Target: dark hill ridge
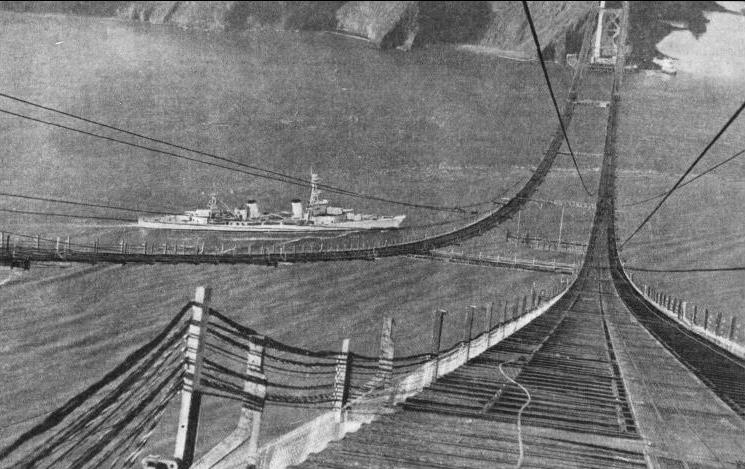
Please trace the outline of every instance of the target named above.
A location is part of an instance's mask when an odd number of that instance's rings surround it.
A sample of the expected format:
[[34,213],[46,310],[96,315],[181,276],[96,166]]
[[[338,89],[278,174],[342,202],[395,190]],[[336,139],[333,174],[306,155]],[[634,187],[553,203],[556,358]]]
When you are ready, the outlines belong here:
[[[338,30],[366,38],[382,48],[397,47],[404,50],[436,43],[474,44],[490,47],[532,58],[532,43],[520,2],[450,1],[298,1],[294,2],[278,1],[252,2],[230,1],[141,1],[133,2],[111,1],[1,1],[0,9],[24,12],[104,16],[197,29],[238,31],[266,28],[282,30]],[[653,68],[652,59],[664,57],[656,48],[656,44],[674,29],[688,29],[697,37],[706,31],[706,11],[727,11],[713,1],[631,2],[630,36],[632,50],[630,62]],[[563,56],[564,52],[576,52],[580,28],[588,18],[597,2],[585,1],[532,1],[530,5],[542,45],[549,55]]]

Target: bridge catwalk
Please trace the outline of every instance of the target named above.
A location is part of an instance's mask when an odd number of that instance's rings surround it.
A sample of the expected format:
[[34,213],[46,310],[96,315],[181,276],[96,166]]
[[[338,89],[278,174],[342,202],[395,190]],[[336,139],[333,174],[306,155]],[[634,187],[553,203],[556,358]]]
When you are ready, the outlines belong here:
[[[455,371],[438,379],[421,393],[408,399],[399,409],[309,457],[301,468],[373,467],[484,468],[523,466],[541,468],[570,467],[739,467],[745,460],[745,423],[742,414],[745,362],[683,331],[657,311],[633,287],[623,271],[616,248],[614,211],[616,154],[615,149],[619,88],[623,59],[616,67],[595,218],[586,257],[576,281],[557,303],[525,328]],[[524,443],[524,459],[519,450]]]
[[[133,467],[167,406],[181,390],[182,406],[178,431],[176,458],[151,467],[192,466],[202,395],[242,402],[237,430],[197,461],[193,467],[284,467],[282,456],[305,468],[387,467],[432,468],[554,467],[665,468],[739,467],[745,462],[745,359],[727,352],[682,328],[650,302],[626,275],[617,253],[615,225],[615,146],[623,52],[615,66],[595,215],[586,254],[575,281],[563,294],[545,303],[543,293],[518,300],[510,318],[505,307],[499,327],[493,328],[494,305],[484,306],[485,332],[472,337],[475,306],[469,309],[463,341],[441,352],[442,311],[435,312],[432,353],[395,357],[391,334],[393,319],[384,321],[379,357],[349,353],[349,340],[344,340],[341,351],[312,351],[280,343],[234,321],[210,307],[210,293],[202,289],[154,339],[128,356],[126,360],[0,451],[0,459],[18,458],[16,467],[52,467],[71,460],[71,467],[116,467]],[[39,247],[9,253],[5,242],[1,254],[14,261],[17,254],[85,262],[211,262],[279,263],[369,258],[418,253],[476,235],[509,217],[543,180],[559,148],[550,149],[529,183],[505,206],[464,227],[416,241],[363,249],[336,249],[309,252],[264,252],[245,256],[194,254],[154,255],[92,251],[43,250]],[[267,403],[280,406],[331,409],[318,418],[259,449],[258,442],[262,411]],[[620,44],[624,44],[628,24],[622,24]],[[490,347],[495,332],[501,332],[501,342]]]

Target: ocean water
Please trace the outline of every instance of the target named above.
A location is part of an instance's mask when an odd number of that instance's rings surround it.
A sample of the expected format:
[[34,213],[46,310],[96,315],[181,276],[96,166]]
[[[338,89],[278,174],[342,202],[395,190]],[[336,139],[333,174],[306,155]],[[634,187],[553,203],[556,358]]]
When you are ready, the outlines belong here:
[[[316,33],[259,32],[241,36],[193,32],[99,19],[0,13],[0,91],[94,119],[299,177],[307,177],[311,167],[329,184],[389,198],[429,204],[467,204],[510,193],[542,156],[556,125],[538,64],[497,60],[440,46],[411,52],[380,51],[358,41]],[[213,286],[215,308],[239,321],[287,343],[321,349],[336,348],[344,337],[352,337],[352,350],[375,354],[382,317],[395,317],[397,350],[406,355],[428,348],[431,312],[438,307],[449,310],[444,343],[459,340],[467,306],[526,294],[534,282],[540,287],[559,282],[555,276],[424,262],[410,259],[268,268],[245,266],[36,266],[28,273],[0,271],[0,299],[1,331],[0,444],[5,443],[115,366],[124,356],[148,340],[190,299],[197,285]],[[303,189],[174,159],[0,115],[4,145],[0,152],[0,186],[8,192],[178,212],[202,205],[213,189],[231,206],[255,197],[266,210],[285,210],[292,198],[306,196]],[[0,214],[1,231],[71,238],[73,242],[100,237],[138,241],[143,234],[120,223]],[[236,425],[236,405],[207,399],[199,452],[209,448]],[[334,202],[370,213],[406,213],[408,225],[446,220],[451,215],[392,206],[373,201],[329,196]],[[110,216],[114,213],[2,198],[1,208]],[[264,440],[297,424],[310,415],[272,409],[261,432]],[[176,418],[170,410],[153,438],[152,452],[171,453]],[[541,195],[548,197],[569,196],[578,189],[571,173],[559,172]],[[0,108],[68,125],[77,123],[0,98]],[[570,71],[551,68],[560,99],[566,91]],[[578,135],[594,136],[594,125],[574,129]],[[528,217],[538,224],[547,211],[535,209]],[[561,189],[568,181],[574,188],[567,193]],[[553,213],[551,231],[559,221]]]
[[[541,157],[554,129],[555,117],[537,64],[477,55],[442,46],[408,52],[379,51],[357,41],[315,33],[259,32],[237,37],[97,19],[0,13],[0,90],[95,119],[303,178],[313,167],[329,184],[385,197],[430,204],[467,204],[495,197],[524,179]],[[466,306],[526,294],[531,284],[548,285],[559,280],[549,275],[423,262],[406,259],[268,268],[245,266],[36,266],[29,272],[0,270],[0,377],[0,446],[114,367],[127,354],[153,336],[192,295],[198,285],[213,286],[215,307],[238,321],[285,342],[320,349],[336,348],[348,336],[355,352],[375,353],[382,317],[395,317],[397,350],[406,355],[427,350],[432,309],[446,308],[445,344],[459,339]],[[203,204],[213,188],[231,205],[256,197],[267,210],[283,210],[294,197],[306,198],[303,189],[180,161],[0,115],[0,184],[4,191],[169,211],[187,210]],[[651,207],[623,208],[625,204],[669,187],[740,101],[736,85],[679,73],[674,79],[646,73],[626,78],[619,138],[619,236],[627,235]],[[678,195],[623,254],[630,264],[661,266],[736,263],[743,259],[742,234],[743,166],[736,164]],[[117,223],[0,214],[0,230],[49,236],[141,240],[142,233]],[[645,280],[716,308],[742,311],[742,278],[731,274],[645,275]],[[217,400],[206,400],[199,452],[209,448],[235,426],[237,406]],[[582,191],[567,159],[561,159],[539,192],[539,198],[593,202]],[[594,111],[579,115],[570,132],[575,151],[601,152],[606,115]],[[407,213],[407,225],[445,220],[450,215],[407,209],[367,200],[330,196],[336,203],[374,213]],[[559,211],[533,204],[521,216],[521,231],[553,239],[558,233]],[[517,231],[515,219],[488,235],[455,248],[514,255],[515,248],[504,243],[506,230]],[[261,436],[265,440],[303,421],[309,414],[270,409]],[[585,241],[593,212],[566,211],[564,240]],[[738,122],[712,152],[710,164],[745,146],[743,125]],[[169,410],[148,451],[169,454],[173,443],[175,415]],[[3,197],[0,207],[27,210],[72,209]],[[566,94],[569,72],[551,66],[551,74],[560,99]],[[44,118],[52,116],[0,98],[0,108]],[[591,187],[597,184],[598,159],[579,161]],[[589,80],[586,98],[602,99],[603,78]],[[518,249],[519,257],[555,255]],[[75,209],[76,213],[107,215],[112,212]]]

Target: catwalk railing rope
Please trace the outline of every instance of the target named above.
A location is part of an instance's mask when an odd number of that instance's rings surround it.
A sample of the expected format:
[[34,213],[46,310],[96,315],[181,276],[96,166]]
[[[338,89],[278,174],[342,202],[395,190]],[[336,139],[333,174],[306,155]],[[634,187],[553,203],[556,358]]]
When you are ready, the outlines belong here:
[[[419,390],[432,380],[452,370],[525,324],[569,283],[562,281],[540,291],[535,288],[513,300],[466,307],[461,339],[444,350],[440,345],[446,311],[438,310],[434,313],[431,343],[426,352],[405,356],[395,356],[392,318],[385,319],[380,338],[381,348],[377,357],[351,352],[348,339],[342,351],[328,350],[315,351],[286,344],[259,333],[210,308],[210,289],[198,289],[194,300],[183,307],[156,337],[127,356],[121,364],[19,436],[0,452],[0,466],[12,468],[95,467],[129,468],[137,464],[162,416],[175,397],[180,395],[181,411],[173,458],[145,457],[145,467],[211,467],[205,464],[216,454],[225,455],[239,449],[243,457],[256,459],[261,454],[266,462],[282,460],[300,461],[276,441],[270,444],[272,455],[257,445],[262,413],[266,405],[321,409],[334,414],[338,425],[351,413],[357,416],[348,422],[374,418],[384,408]],[[242,407],[237,428],[233,435],[205,455],[202,462],[193,464],[201,396],[212,396],[240,402]],[[325,437],[315,434],[304,436],[321,445]],[[335,438],[339,432],[329,430],[328,437]]]
[[34,467],[39,468],[66,467],[76,468],[97,467],[132,467],[167,405],[180,389],[182,372],[182,339],[186,331],[186,314],[192,305],[188,303],[155,338],[126,357],[121,364],[47,416],[39,423],[23,433],[12,443],[0,451],[0,466],[14,468]]
[[639,294],[670,318],[689,330],[715,344],[721,348],[741,358],[745,358],[745,334],[742,330],[742,320],[740,314],[719,311],[670,294],[647,284],[635,284],[633,275],[627,274],[630,281]]

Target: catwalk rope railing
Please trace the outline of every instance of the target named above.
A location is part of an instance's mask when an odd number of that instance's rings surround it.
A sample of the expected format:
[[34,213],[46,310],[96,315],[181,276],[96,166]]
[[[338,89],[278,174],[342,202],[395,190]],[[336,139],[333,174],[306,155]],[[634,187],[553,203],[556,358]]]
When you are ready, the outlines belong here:
[[[745,358],[745,334],[742,330],[742,315],[730,312],[718,311],[713,308],[698,304],[686,299],[675,296],[663,291],[657,287],[644,284],[636,287],[646,300],[654,305],[672,319],[677,321],[687,329],[693,331],[726,350],[741,358]],[[629,277],[633,283],[633,276]]]
[[[194,300],[185,305],[153,339],[127,356],[122,363],[0,450],[0,466],[11,468],[90,468],[101,467],[126,468],[138,466],[166,468],[211,467],[202,462],[193,466],[202,395],[241,402],[241,412],[236,433],[207,454],[227,454],[241,446],[250,446],[249,457],[259,456],[258,440],[261,418],[265,406],[300,407],[330,412],[338,416],[351,412],[370,418],[380,412],[381,405],[390,402],[391,385],[400,397],[420,390],[424,382],[421,374],[425,368],[430,379],[447,372],[488,347],[494,332],[523,321],[550,298],[555,296],[569,283],[562,280],[540,291],[535,288],[511,301],[466,307],[461,339],[444,350],[441,346],[445,310],[434,312],[432,340],[427,352],[397,357],[394,352],[393,318],[385,318],[380,337],[380,353],[374,357],[350,351],[348,338],[340,350],[311,350],[277,341],[233,320],[210,307],[210,289],[198,288]],[[180,396],[181,408],[174,457],[141,456],[161,418],[176,396]],[[290,457],[284,452],[279,459]]]
[[61,407],[45,417],[42,421],[20,435],[10,444],[0,451],[0,466],[11,468],[55,468],[59,467],[80,468],[94,468],[103,467],[122,468],[133,467],[137,464],[139,454],[147,444],[165,409],[181,388],[183,369],[183,340],[187,331],[186,314],[192,305],[188,303],[154,339],[127,356],[122,363],[83,391],[70,399]]
[[[311,350],[282,343],[234,321],[218,311],[210,309],[205,331],[202,373],[199,383],[200,393],[241,402],[242,409],[236,431],[193,464],[197,468],[229,466],[231,460],[263,467],[282,467],[300,462],[312,448],[322,445],[358,424],[386,412],[387,407],[422,389],[429,382],[450,371],[495,343],[499,335],[507,336],[506,330],[528,322],[549,299],[558,295],[569,283],[562,280],[551,287],[540,291],[533,287],[530,292],[513,300],[466,307],[461,339],[447,348],[441,348],[445,310],[434,311],[431,344],[426,352],[396,357],[393,336],[394,320],[385,317],[380,335],[379,355],[371,356],[350,351],[350,339],[344,339],[339,350]],[[325,411],[319,418],[259,448],[258,441],[264,406],[302,407]]]

